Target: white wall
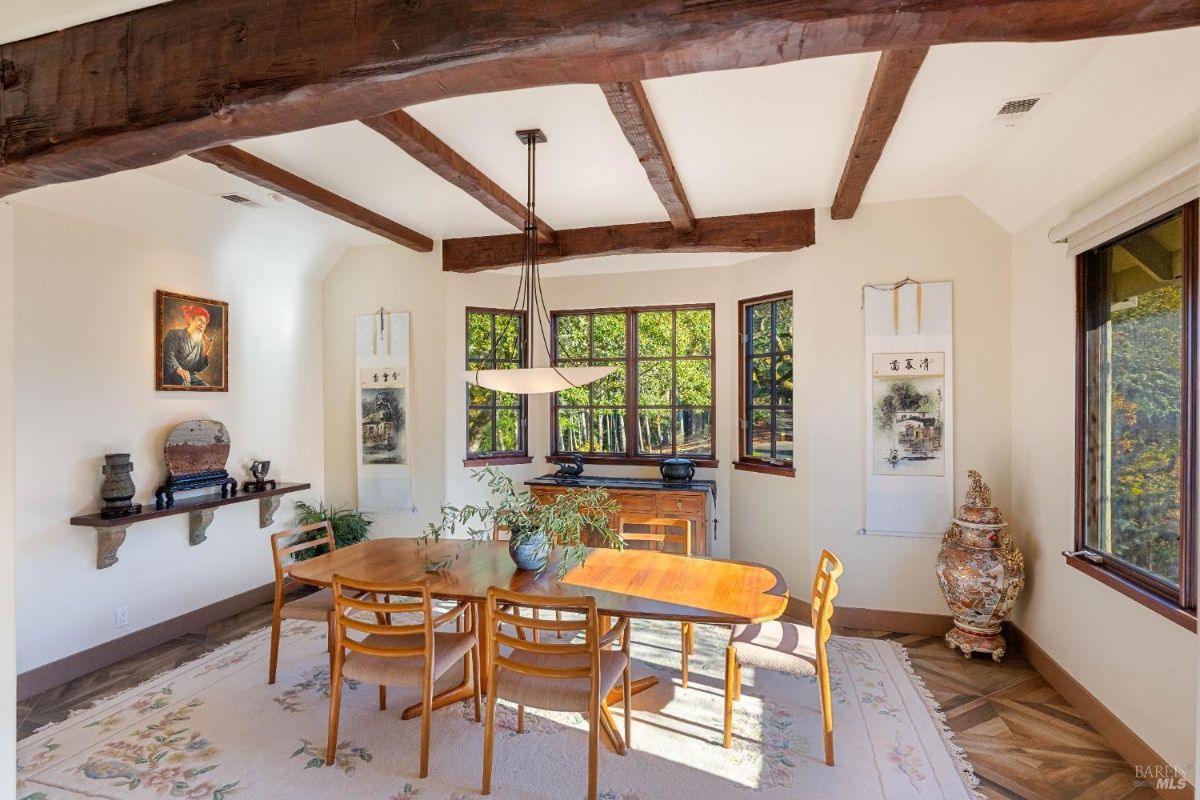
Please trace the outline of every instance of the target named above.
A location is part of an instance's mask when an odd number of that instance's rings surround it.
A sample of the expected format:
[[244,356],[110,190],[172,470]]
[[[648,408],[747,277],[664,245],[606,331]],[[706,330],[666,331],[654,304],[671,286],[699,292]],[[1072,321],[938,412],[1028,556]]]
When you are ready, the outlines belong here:
[[1074,537],[1074,318],[1075,306],[1074,263],[1063,246],[1048,243],[1047,230],[1067,217],[1065,208],[1041,217],[1014,236],[1012,260],[1013,288],[1012,351],[1019,356],[1012,373],[1012,528],[1026,559],[1027,588],[1013,615],[1020,628],[1168,762],[1181,767],[1192,765],[1195,754],[1197,714],[1197,636],[1066,564],[1061,552],[1072,548]]
[[[569,264],[544,281],[547,303],[551,309],[612,307],[658,303],[717,303],[717,468],[698,470],[698,477],[716,479],[718,531],[712,554],[766,562],[780,569],[798,597],[807,593],[815,553],[828,546],[852,565],[845,581],[844,602],[851,606],[945,613],[932,571],[939,540],[861,537],[863,466],[861,285],[904,278],[955,281],[957,472],[981,468],[1002,505],[1008,505],[1009,367],[1008,324],[1010,254],[1007,235],[965,199],[942,199],[866,206],[849,222],[819,221],[815,247],[725,267],[569,275]],[[515,280],[506,274],[448,275],[440,271],[438,254],[420,255],[391,246],[350,250],[325,280],[326,426],[326,484],[330,498],[342,503],[355,500],[352,316],[385,308],[413,312],[415,515],[379,515],[375,535],[416,536],[435,515],[442,499],[460,502],[483,497],[462,464],[465,430],[462,379],[464,308],[470,305],[510,307]],[[797,477],[791,478],[733,471],[737,445],[737,300],[787,288],[796,294]],[[505,468],[517,479],[549,472],[549,398],[531,398],[529,431],[531,464]],[[655,467],[587,466],[588,474],[655,476]],[[538,333],[534,331],[535,363],[546,364]]]
[[[272,581],[266,533],[258,528],[257,503],[244,503],[217,511],[205,544],[189,547],[186,515],[143,523],[130,528],[115,567],[97,571],[95,531],[67,524],[71,516],[97,509],[103,453],[131,452],[140,502],[152,502],[152,490],[166,478],[161,453],[167,431],[177,422],[209,417],[226,423],[234,442],[228,468],[240,479],[249,458],[270,458],[274,478],[312,482],[317,496],[323,483],[322,334],[318,267],[286,247],[257,249],[253,260],[238,260],[229,240],[213,243],[227,250],[206,252],[25,205],[15,205],[16,263],[16,397],[17,516],[18,667],[23,671]],[[166,289],[225,300],[230,304],[230,393],[160,393],[154,391],[154,289]],[[117,630],[113,612],[122,605],[129,608],[129,627]],[[291,519],[292,495],[277,515],[277,529]],[[176,222],[202,228],[205,219]]]
[[[0,720],[15,720],[16,664],[16,640],[14,502],[14,456],[13,351],[15,338],[14,317],[14,245],[13,212],[11,205],[0,201]],[[15,780],[15,727],[0,723],[0,787],[13,787]]]

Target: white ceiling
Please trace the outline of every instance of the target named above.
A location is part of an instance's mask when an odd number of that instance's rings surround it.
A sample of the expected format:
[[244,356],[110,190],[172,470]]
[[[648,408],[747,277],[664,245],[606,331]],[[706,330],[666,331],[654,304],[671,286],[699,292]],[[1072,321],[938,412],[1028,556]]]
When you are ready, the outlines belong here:
[[[932,48],[863,198],[865,203],[963,195],[1011,232],[1078,194],[1089,183],[1170,132],[1200,141],[1200,28],[1127,37],[1047,44],[964,44]],[[874,53],[648,81],[645,88],[692,206],[698,217],[830,205],[878,62]],[[667,217],[597,86],[569,85],[448,99],[408,108],[414,117],[518,199],[525,195],[525,154],[513,131],[531,126],[544,129],[550,141],[538,149],[538,214],[553,227],[564,228],[663,220]],[[508,233],[515,230],[364,125],[349,123],[240,143],[246,150],[434,238]],[[147,173],[208,197],[232,191],[266,202],[263,209],[242,209],[350,245],[382,242],[378,237],[285,200],[273,203],[265,190],[189,158],[146,169]],[[994,124],[994,113],[1003,101],[1031,95],[1044,98],[1015,128]],[[573,263],[576,270],[656,268],[657,258],[619,258]],[[745,261],[745,255],[729,254],[695,259],[694,265]]]

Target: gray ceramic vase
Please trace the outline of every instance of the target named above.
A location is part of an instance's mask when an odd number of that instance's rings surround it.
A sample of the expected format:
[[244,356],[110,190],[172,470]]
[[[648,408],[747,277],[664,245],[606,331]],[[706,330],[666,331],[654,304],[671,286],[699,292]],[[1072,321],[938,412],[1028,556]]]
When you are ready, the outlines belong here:
[[546,533],[540,531],[519,543],[514,539],[510,538],[508,548],[510,556],[518,568],[522,570],[542,570],[548,561],[549,549]]
[[128,506],[136,491],[131,474],[133,466],[130,460],[130,454],[106,454],[102,472],[106,476],[101,486],[101,497],[107,508],[120,508]]

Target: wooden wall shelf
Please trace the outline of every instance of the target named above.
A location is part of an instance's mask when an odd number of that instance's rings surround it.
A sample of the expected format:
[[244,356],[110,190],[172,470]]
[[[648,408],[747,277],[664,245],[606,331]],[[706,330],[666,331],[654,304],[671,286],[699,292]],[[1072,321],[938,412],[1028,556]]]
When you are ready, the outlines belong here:
[[98,539],[97,568],[104,569],[118,563],[117,552],[124,541],[127,529],[134,524],[164,517],[183,514],[189,514],[189,543],[194,546],[206,541],[206,532],[214,517],[214,510],[223,506],[255,500],[259,501],[259,528],[265,528],[273,524],[275,511],[279,508],[281,495],[310,489],[311,483],[279,483],[276,488],[258,492],[240,492],[229,497],[212,494],[200,495],[180,499],[171,506],[159,509],[149,506],[141,512],[124,517],[106,518],[97,513],[73,517],[69,524],[95,528]]

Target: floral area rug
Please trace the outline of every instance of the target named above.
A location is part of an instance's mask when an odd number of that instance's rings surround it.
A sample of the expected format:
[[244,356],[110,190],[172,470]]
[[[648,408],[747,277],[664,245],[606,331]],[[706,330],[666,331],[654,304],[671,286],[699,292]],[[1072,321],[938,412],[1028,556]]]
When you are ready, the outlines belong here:
[[[336,765],[323,766],[328,714],[328,671],[324,625],[300,621],[284,621],[278,683],[266,685],[269,633],[265,629],[52,725],[18,743],[17,799],[25,800],[189,798],[195,800],[462,800],[479,797],[483,731],[468,702],[434,712],[429,779],[417,779],[420,720],[401,720],[400,710],[419,699],[415,690],[391,689],[387,711],[379,711],[377,686],[349,683],[344,692]],[[634,698],[632,749],[619,757],[601,736],[599,775],[601,800],[773,800],[974,799],[974,772],[952,741],[935,705],[909,667],[904,649],[887,641],[834,637],[830,649],[837,767],[824,765],[819,697],[815,680],[744,668],[744,693],[735,706],[733,749],[722,749],[724,651],[729,630],[698,625],[688,690],[679,685],[679,624],[639,621],[634,624],[634,678],[655,674],[660,684]],[[515,733],[515,707],[498,705],[492,797],[525,800],[575,800],[586,795],[587,761],[586,719],[582,715],[527,710],[525,734]],[[456,668],[440,682],[451,686],[462,677]],[[621,707],[612,709],[621,728]]]

